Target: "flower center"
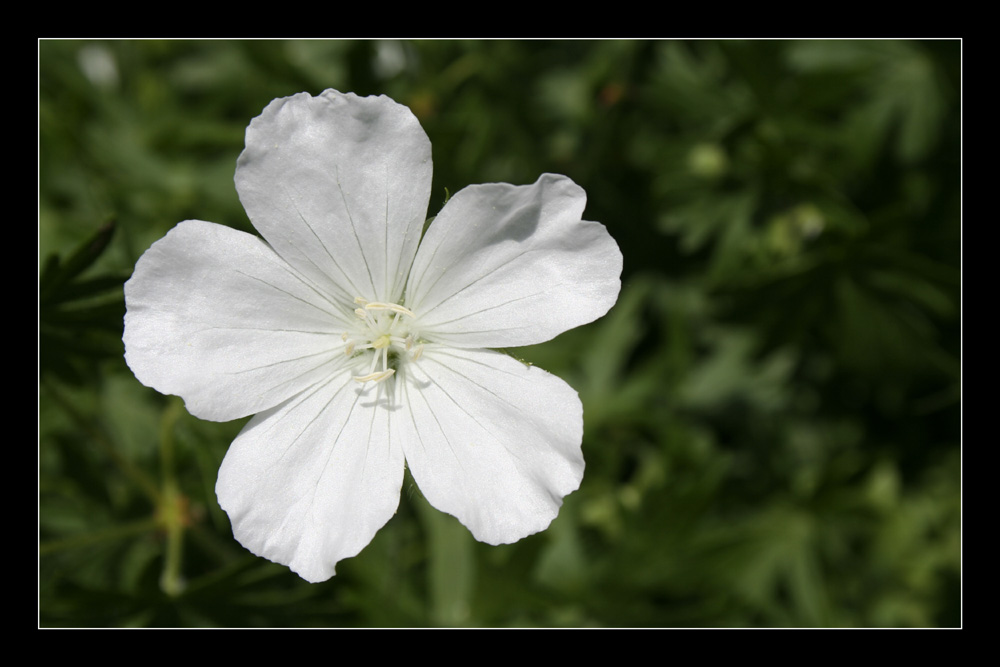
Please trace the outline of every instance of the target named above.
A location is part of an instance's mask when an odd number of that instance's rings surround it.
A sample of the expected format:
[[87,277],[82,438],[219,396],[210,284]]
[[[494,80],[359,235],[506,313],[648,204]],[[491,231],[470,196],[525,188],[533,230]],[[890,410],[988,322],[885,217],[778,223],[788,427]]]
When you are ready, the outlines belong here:
[[343,334],[342,339],[345,343],[345,353],[348,357],[370,355],[370,361],[367,374],[354,376],[356,382],[381,382],[394,375],[400,361],[407,358],[415,360],[420,358],[424,346],[418,343],[415,331],[415,314],[402,305],[382,302],[369,302],[358,296],[354,301],[359,307],[354,310],[359,322],[354,330]]

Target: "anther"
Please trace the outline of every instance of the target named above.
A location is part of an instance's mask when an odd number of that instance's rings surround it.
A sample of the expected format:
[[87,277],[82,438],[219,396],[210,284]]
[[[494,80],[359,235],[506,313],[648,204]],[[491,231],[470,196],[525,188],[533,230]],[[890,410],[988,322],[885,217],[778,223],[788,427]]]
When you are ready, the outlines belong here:
[[364,307],[367,310],[375,311],[382,310],[388,310],[411,317],[415,317],[414,313],[401,305],[378,302],[366,303]]
[[364,383],[365,382],[372,381],[378,383],[390,377],[395,373],[395,369],[387,369],[387,370],[376,372],[363,376],[354,376],[353,379],[358,382]]

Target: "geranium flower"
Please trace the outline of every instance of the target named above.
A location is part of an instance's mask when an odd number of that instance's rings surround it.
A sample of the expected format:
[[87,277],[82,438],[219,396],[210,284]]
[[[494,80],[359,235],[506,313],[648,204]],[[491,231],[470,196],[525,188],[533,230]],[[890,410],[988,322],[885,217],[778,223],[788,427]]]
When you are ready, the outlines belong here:
[[364,98],[329,90],[314,98],[305,93],[273,101],[250,124],[234,176],[239,197],[261,238],[197,219],[180,223],[142,255],[126,287],[125,360],[143,385],[183,397],[190,413],[206,420],[225,421],[256,414],[231,445],[219,472],[216,493],[239,541],[253,553],[287,565],[308,581],[328,580],[339,560],[356,555],[397,510],[405,464],[430,504],[458,518],[478,540],[492,544],[510,543],[546,528],[583,477],[582,407],[576,392],[557,377],[491,349],[536,344],[602,316],[617,300],[623,256],[601,223],[582,221],[586,193],[566,176],[544,174],[532,185],[487,184],[467,187],[450,198],[421,239],[431,187],[430,141],[409,109],[384,96]]

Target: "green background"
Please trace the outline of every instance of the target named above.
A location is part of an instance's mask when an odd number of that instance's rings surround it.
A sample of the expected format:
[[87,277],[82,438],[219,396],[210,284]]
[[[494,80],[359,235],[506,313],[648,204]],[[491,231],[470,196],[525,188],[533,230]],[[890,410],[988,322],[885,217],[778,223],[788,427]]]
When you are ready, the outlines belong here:
[[[852,41],[43,41],[39,43],[40,206],[39,625],[51,626],[956,626],[961,624],[960,275],[960,41]],[[506,547],[481,545],[455,520],[430,508],[408,476],[397,514],[357,557],[342,562],[331,581],[309,585],[283,567],[251,555],[236,542],[212,492],[219,463],[244,422],[205,423],[133,378],[122,357],[123,284],[141,253],[182,219],[202,219],[253,232],[232,183],[246,125],[274,98],[326,88],[389,96],[414,110],[431,140],[434,158],[433,216],[450,193],[480,182],[532,183],[542,172],[566,173],[589,194],[585,218],[604,223],[624,254],[623,289],[609,315],[546,344],[514,352],[570,382],[584,400],[586,477],[548,530]]]

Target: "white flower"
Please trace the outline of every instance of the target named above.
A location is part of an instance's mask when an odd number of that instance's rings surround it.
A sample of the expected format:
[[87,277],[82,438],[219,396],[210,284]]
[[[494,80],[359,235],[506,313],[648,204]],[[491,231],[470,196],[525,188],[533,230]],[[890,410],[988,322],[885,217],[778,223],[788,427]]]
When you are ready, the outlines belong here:
[[384,96],[363,98],[329,89],[316,98],[305,93],[272,101],[248,127],[235,178],[240,200],[262,238],[194,219],[180,223],[143,255],[126,287],[125,357],[139,381],[159,391],[183,397],[192,415],[221,422],[257,413],[232,444],[219,471],[216,493],[239,541],[252,552],[288,566],[308,581],[328,580],[339,560],[356,555],[397,510],[405,463],[431,505],[457,517],[478,540],[492,544],[509,543],[546,528],[583,477],[582,406],[576,393],[561,379],[490,349],[539,343],[602,316],[618,299],[622,256],[602,224],[581,220],[586,193],[567,177],[545,173],[532,185],[489,184],[467,187],[449,200],[421,239],[431,187],[431,146],[411,111]]

